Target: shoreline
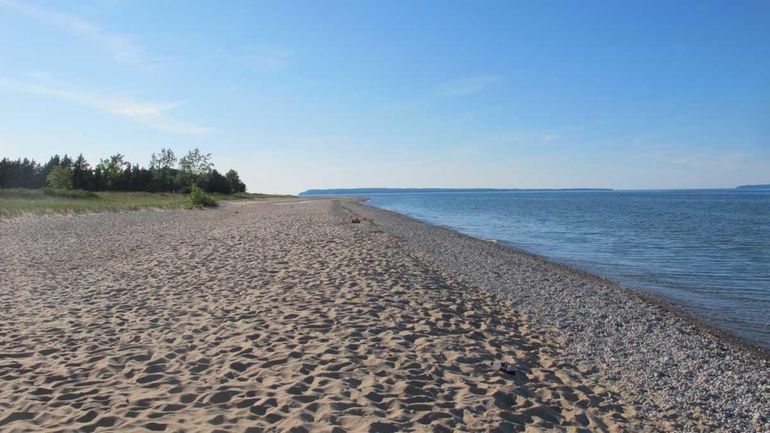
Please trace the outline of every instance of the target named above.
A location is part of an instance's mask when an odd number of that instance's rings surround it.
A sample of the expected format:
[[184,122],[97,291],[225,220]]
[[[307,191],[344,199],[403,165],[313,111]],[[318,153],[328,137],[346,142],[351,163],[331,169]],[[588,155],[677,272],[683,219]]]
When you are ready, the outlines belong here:
[[582,432],[770,432],[770,387],[767,363],[705,334],[682,318],[662,310],[603,279],[500,244],[482,240],[349,199],[321,198],[229,203],[213,210],[85,214],[8,221],[0,225],[0,271],[8,282],[0,292],[0,370],[0,431],[91,431],[101,427],[123,430],[255,432],[483,431]]
[[655,293],[639,288],[625,285],[609,277],[603,276],[522,248],[514,244],[496,239],[488,239],[467,234],[449,226],[429,222],[393,210],[382,208],[368,204],[368,199],[362,198],[356,203],[376,210],[391,213],[430,226],[446,230],[461,236],[483,242],[489,243],[542,262],[552,267],[576,274],[582,278],[593,279],[604,284],[610,284],[658,308],[663,312],[675,315],[691,324],[706,334],[721,340],[726,344],[736,349],[745,351],[763,361],[770,362],[770,347],[764,347],[759,343],[738,335],[734,334],[698,317],[664,295]]
[[[611,280],[503,243],[480,239],[449,228],[431,224],[396,212],[368,205],[361,199],[340,199],[345,205],[380,221],[384,231],[395,235],[452,275],[487,289],[501,299],[512,301],[515,308],[538,323],[550,326],[567,341],[571,361],[587,366],[599,367],[599,376],[619,384],[642,410],[645,419],[672,418],[677,413],[700,413],[707,427],[721,431],[770,431],[770,422],[759,413],[770,408],[767,373],[770,369],[768,351],[757,345],[705,323],[667,300],[618,284]],[[690,425],[675,427],[677,431],[704,431]],[[748,398],[754,400],[737,406],[733,400]],[[672,381],[683,395],[671,391]],[[762,426],[750,427],[757,418]]]
[[770,347],[765,347],[756,342],[726,330],[697,317],[694,313],[688,311],[663,295],[651,292],[644,289],[625,285],[615,280],[542,255],[528,251],[511,243],[493,239],[488,239],[467,234],[449,226],[433,223],[388,209],[382,208],[368,204],[366,198],[357,202],[372,209],[390,213],[419,222],[419,223],[447,230],[453,233],[483,242],[487,242],[543,262],[549,266],[560,269],[566,272],[572,272],[583,278],[593,279],[605,284],[611,284],[636,296],[669,314],[673,314],[687,321],[705,333],[719,339],[734,348],[745,351],[761,360],[770,362]]

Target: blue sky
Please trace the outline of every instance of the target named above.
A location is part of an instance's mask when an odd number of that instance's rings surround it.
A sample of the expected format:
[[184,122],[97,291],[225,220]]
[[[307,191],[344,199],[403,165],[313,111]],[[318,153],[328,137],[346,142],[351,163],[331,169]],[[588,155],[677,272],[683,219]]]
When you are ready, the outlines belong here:
[[504,1],[498,2],[423,1],[203,2],[117,0],[90,2],[0,0],[0,156],[46,158],[55,153],[84,154],[92,163],[117,151],[144,165],[152,152],[169,146],[179,155],[195,147],[213,153],[217,168],[236,168],[251,191],[296,193],[308,188],[341,187],[601,187],[627,188],[722,187],[770,181],[770,2],[609,2]]

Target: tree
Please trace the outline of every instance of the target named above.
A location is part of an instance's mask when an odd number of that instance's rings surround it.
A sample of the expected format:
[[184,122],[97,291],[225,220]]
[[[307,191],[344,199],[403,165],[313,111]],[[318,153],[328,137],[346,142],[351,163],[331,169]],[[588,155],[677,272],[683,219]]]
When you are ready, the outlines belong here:
[[89,164],[85,159],[81,153],[72,164],[72,184],[75,189],[94,189],[96,185],[93,185],[94,176]]
[[14,160],[7,158],[0,159],[0,188],[38,188],[49,185],[53,188],[71,188],[95,191],[175,191],[188,192],[194,185],[205,191],[229,194],[246,191],[246,187],[235,170],[230,170],[224,175],[214,169],[211,154],[203,154],[197,147],[178,161],[171,149],[162,148],[159,153],[152,153],[149,168],[144,168],[136,164],[129,163],[122,154],[116,153],[92,167],[82,154],[75,157],[54,155],[43,165],[27,158]]
[[150,169],[153,175],[152,184],[152,188],[157,191],[175,191],[175,181],[176,171],[173,167],[177,164],[177,159],[174,153],[171,149],[162,148],[157,156],[154,152],[150,160]]
[[152,191],[154,182],[154,172],[146,168],[142,168],[137,164],[133,164],[127,184],[127,188],[132,191]]
[[67,167],[71,167],[73,163],[72,159],[66,154],[62,157],[60,165]]
[[47,171],[43,174],[43,167],[33,160],[25,159],[10,160],[5,157],[0,163],[0,187],[7,188],[36,188],[45,186]]
[[171,149],[162,148],[157,156],[154,152],[151,156],[149,168],[154,171],[161,172],[165,170],[173,169],[173,168],[177,162],[177,159],[174,153]]
[[124,159],[124,155],[118,153],[111,156],[107,159],[102,159],[96,168],[100,170],[103,184],[107,190],[114,190],[119,188],[122,183],[125,168],[128,164]]
[[213,193],[229,194],[231,192],[229,183],[227,178],[219,173],[215,168],[207,177],[206,186],[206,191]]
[[246,187],[244,183],[240,179],[237,171],[231,169],[224,175],[227,181],[229,186],[230,193],[237,193],[246,191]]
[[187,192],[192,188],[190,187],[196,186],[196,180],[192,173],[187,171],[179,170],[176,174],[173,180],[173,183],[176,189],[181,192]]
[[72,172],[68,166],[63,165],[59,165],[52,168],[49,172],[47,176],[47,183],[50,188],[57,189],[71,189],[73,186]]
[[208,178],[214,167],[211,161],[211,154],[202,154],[197,147],[179,160],[179,171],[175,178],[175,182],[184,192],[193,186],[198,186],[205,189]]
[[209,174],[213,170],[214,165],[211,161],[212,156],[210,153],[203,155],[197,147],[179,160],[179,166],[180,170],[190,173],[198,180]]
[[48,162],[40,167],[39,167],[37,176],[39,180],[35,183],[41,187],[47,185],[47,177],[50,172],[55,168],[59,166],[64,166],[69,168],[72,163],[71,159],[65,154],[64,157],[61,157],[57,154],[50,158]]

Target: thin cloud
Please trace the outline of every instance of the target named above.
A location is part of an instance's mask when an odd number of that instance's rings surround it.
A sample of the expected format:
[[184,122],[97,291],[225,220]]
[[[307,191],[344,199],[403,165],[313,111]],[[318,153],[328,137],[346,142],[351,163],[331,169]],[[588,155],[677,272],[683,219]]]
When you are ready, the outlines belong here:
[[460,79],[450,80],[440,85],[437,90],[437,95],[444,97],[457,97],[470,95],[478,93],[484,90],[490,86],[500,81],[501,77],[497,75],[485,74],[487,75],[478,75]]
[[106,52],[115,60],[119,62],[138,65],[146,65],[150,64],[143,49],[135,44],[128,35],[113,33],[105,30],[93,23],[75,15],[50,10],[11,0],[0,0],[0,7],[25,15],[66,31],[86,38]]
[[212,128],[181,122],[168,117],[168,112],[181,105],[182,101],[166,102],[156,102],[140,101],[110,97],[70,89],[62,87],[55,87],[47,82],[43,84],[31,82],[21,82],[4,79],[0,76],[0,89],[4,88],[11,91],[28,94],[47,96],[66,100],[102,111],[123,118],[127,119],[144,126],[176,134],[195,135],[203,135],[211,132]]
[[263,72],[277,72],[283,70],[291,61],[293,56],[292,52],[284,48],[263,44],[239,46],[233,46],[229,45],[226,47],[220,44],[213,44],[213,49],[225,60],[235,65],[254,71]]

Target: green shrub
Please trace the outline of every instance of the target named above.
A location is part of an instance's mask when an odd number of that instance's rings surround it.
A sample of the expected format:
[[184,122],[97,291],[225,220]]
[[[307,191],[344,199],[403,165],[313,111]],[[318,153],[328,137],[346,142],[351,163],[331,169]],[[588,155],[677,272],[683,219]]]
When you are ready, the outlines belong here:
[[206,193],[197,186],[192,186],[190,190],[189,198],[192,205],[198,207],[217,207],[217,201],[210,195]]
[[69,189],[73,188],[72,173],[69,167],[63,166],[62,165],[53,167],[47,176],[47,184],[49,188],[60,190]]

